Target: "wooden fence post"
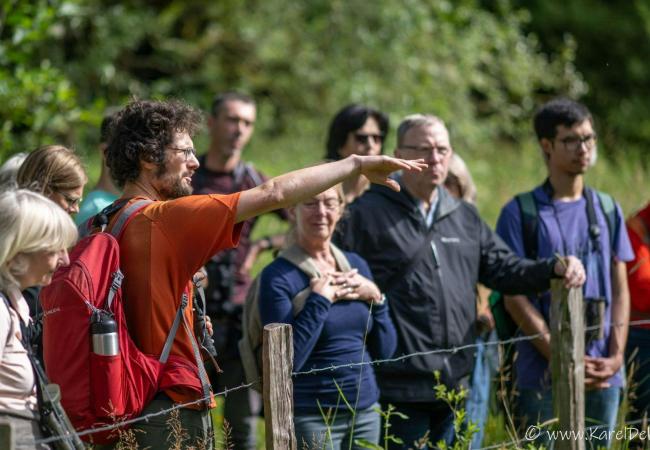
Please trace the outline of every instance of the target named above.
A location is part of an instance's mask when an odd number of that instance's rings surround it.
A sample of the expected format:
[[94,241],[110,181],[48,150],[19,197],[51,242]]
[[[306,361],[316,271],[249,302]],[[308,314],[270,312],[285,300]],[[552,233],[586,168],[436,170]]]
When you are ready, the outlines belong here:
[[585,450],[585,441],[576,437],[583,437],[585,429],[584,396],[584,366],[585,344],[583,301],[581,289],[575,288],[568,290],[564,287],[563,280],[553,280],[551,288],[552,295],[550,319],[551,333],[551,359],[553,404],[555,416],[559,418],[558,430],[565,432],[574,431],[574,438],[558,439],[555,443],[555,449]]
[[294,428],[293,415],[293,392],[291,375],[293,368],[293,354],[292,329],[290,325],[274,323],[265,326],[263,332],[263,391],[266,443],[266,450],[297,450]]

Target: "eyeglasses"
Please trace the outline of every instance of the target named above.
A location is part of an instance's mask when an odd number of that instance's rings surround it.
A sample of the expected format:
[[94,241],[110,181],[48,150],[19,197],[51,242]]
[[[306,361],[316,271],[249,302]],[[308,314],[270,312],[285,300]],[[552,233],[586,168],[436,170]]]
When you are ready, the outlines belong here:
[[577,136],[569,136],[559,140],[564,146],[568,151],[574,152],[579,150],[582,145],[584,145],[586,149],[590,150],[594,148],[596,144],[597,140],[597,136],[594,134],[590,134],[583,137]]
[[185,162],[187,162],[192,156],[196,158],[197,154],[196,150],[192,147],[182,148],[171,147],[172,150],[176,152],[181,152],[184,154]]
[[83,198],[81,197],[72,197],[65,193],[60,191],[55,191],[60,195],[61,195],[67,204],[69,208],[75,207],[79,205],[82,202]]
[[439,156],[445,156],[451,152],[451,148],[446,146],[421,146],[405,145],[401,145],[400,148],[404,149],[411,150],[419,154],[425,155],[429,155],[434,150]]
[[305,202],[301,204],[306,209],[314,211],[318,209],[322,203],[324,207],[327,211],[333,211],[338,209],[341,205],[341,201],[338,199],[327,199],[323,200],[312,200]]
[[372,144],[381,144],[384,138],[382,134],[376,134],[368,133],[370,134],[362,133],[354,133],[354,137],[357,143],[360,144],[369,145],[372,139]]

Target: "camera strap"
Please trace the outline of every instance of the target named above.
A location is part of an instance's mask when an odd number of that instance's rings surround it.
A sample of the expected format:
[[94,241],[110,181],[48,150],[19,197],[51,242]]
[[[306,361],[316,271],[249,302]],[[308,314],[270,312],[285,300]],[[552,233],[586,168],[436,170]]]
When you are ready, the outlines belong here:
[[[195,274],[192,281],[197,295],[194,296],[195,302],[195,310],[199,315],[201,319],[201,327],[199,341],[200,348],[210,359],[217,373],[221,373],[223,372],[220,368],[216,360],[215,355],[203,344],[206,340],[211,338],[207,330],[207,320],[208,320],[205,291],[201,284],[202,279],[197,278]],[[196,302],[197,297],[200,302]]]
[[[588,225],[587,231],[591,245],[587,249],[587,254],[584,263],[588,274],[594,269],[593,265],[596,265],[594,274],[598,284],[598,298],[603,299],[599,301],[595,298],[591,300],[585,299],[585,319],[588,326],[596,328],[594,330],[590,329],[585,331],[586,342],[587,346],[595,340],[604,338],[604,326],[607,298],[604,280],[604,272],[603,250],[601,242],[601,228],[598,222],[595,209],[594,197],[598,196],[601,203],[601,208],[609,229],[610,234],[614,232],[610,217],[616,209],[610,196],[601,195],[589,187],[584,186],[582,195],[585,200],[585,209]],[[553,202],[554,191],[549,179],[547,178],[542,187],[553,208],[553,215],[557,224],[563,247],[564,256],[569,252],[557,210]],[[602,204],[606,199],[610,199],[611,205]]]
[[47,437],[56,436],[61,439],[52,443],[54,448],[64,450],[83,450],[85,447],[60,404],[60,399],[52,397],[49,387],[50,383],[39,361],[34,354],[30,343],[32,331],[29,325],[24,323],[18,311],[13,307],[4,293],[0,294],[8,310],[13,310],[17,316],[20,327],[21,335],[21,342],[26,351],[28,357],[34,374],[34,381],[36,386],[38,407],[39,407],[39,424],[42,431]]
[[586,205],[589,228],[589,234],[599,265],[598,276],[597,274],[599,292],[602,298],[607,298],[603,276],[605,267],[603,257],[603,251],[600,239],[601,235],[601,230],[596,217],[594,202],[594,197],[595,193],[592,189],[585,187],[584,194],[586,201]]

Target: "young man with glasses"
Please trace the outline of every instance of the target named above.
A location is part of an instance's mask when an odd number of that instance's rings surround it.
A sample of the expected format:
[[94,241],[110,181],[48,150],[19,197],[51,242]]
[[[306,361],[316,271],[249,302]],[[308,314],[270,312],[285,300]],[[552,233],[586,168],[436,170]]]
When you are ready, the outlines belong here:
[[[601,431],[614,429],[623,380],[621,370],[624,359],[629,313],[629,297],[625,262],[634,257],[619,205],[608,196],[586,187],[584,176],[596,159],[596,134],[591,114],[584,105],[565,98],[559,98],[542,105],[535,115],[534,126],[547,170],[547,179],[530,193],[536,209],[536,232],[528,237],[530,219],[522,212],[525,202],[513,198],[502,210],[497,225],[497,232],[519,256],[541,257],[572,254],[580,258],[587,271],[587,279],[583,289],[586,325],[598,331],[585,333],[585,406],[586,426],[600,426],[596,437],[606,436]],[[505,296],[506,309],[525,335],[543,334],[537,340],[517,342],[516,376],[519,396],[515,411],[520,423],[523,427],[547,421],[553,417],[549,360],[554,349],[550,348],[549,320],[550,294],[546,292],[535,296]],[[591,440],[589,446],[609,445],[607,438]]]
[[[358,253],[368,262],[376,282],[385,295],[398,336],[396,356],[418,354],[396,362],[377,364],[376,371],[384,409],[391,403],[409,419],[392,418],[391,431],[404,442],[403,446],[390,443],[388,448],[406,448],[426,436],[433,445],[442,439],[450,443],[454,440],[453,413],[446,403],[436,399],[434,371],[439,371],[441,382],[450,388],[467,387],[474,362],[474,352],[470,349],[455,351],[451,349],[476,343],[476,284],[480,282],[491,288],[510,293],[527,293],[548,289],[551,276],[564,276],[569,286],[581,285],[584,279],[584,270],[576,258],[568,257],[566,269],[555,256],[535,262],[517,257],[480,218],[475,207],[452,196],[444,187],[453,150],[445,124],[435,116],[417,114],[405,118],[397,129],[396,157],[412,160],[423,159],[428,167],[417,174],[405,172],[395,179],[403,188],[398,193],[374,185],[354,202],[339,227],[339,241],[344,249]],[[431,354],[432,350],[450,350]]]
[[[242,309],[246,294],[252,281],[249,271],[260,253],[282,247],[285,235],[269,236],[253,241],[250,237],[257,224],[257,216],[244,222],[238,247],[216,253],[206,264],[208,283],[206,290],[207,309],[215,330],[214,338],[222,373],[211,375],[216,393],[243,384],[244,376],[237,343],[241,338]],[[252,136],[256,119],[256,106],[253,98],[238,92],[225,92],[214,98],[207,124],[210,138],[208,152],[198,158],[200,165],[192,177],[192,184],[195,194],[230,194],[257,186],[267,180],[266,176],[241,157]],[[231,440],[234,450],[252,450],[256,449],[257,423],[262,407],[262,399],[258,392],[251,388],[230,392],[225,400],[224,417],[231,427]],[[285,210],[276,210],[275,214],[284,221],[288,217]]]

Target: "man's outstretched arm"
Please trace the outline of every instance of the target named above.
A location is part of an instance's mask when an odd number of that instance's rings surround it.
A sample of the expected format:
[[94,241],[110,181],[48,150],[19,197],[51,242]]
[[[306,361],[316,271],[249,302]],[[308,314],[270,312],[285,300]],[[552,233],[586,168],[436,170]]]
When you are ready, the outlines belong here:
[[256,187],[242,192],[237,206],[236,222],[241,222],[250,218],[273,210],[290,206],[312,197],[329,188],[351,177],[361,174],[367,177],[371,182],[386,185],[395,190],[400,190],[397,182],[388,178],[391,173],[400,170],[414,170],[419,171],[428,166],[421,160],[404,160],[382,155],[378,156],[365,156],[353,155],[338,161],[310,167],[290,172],[271,179]]

